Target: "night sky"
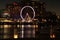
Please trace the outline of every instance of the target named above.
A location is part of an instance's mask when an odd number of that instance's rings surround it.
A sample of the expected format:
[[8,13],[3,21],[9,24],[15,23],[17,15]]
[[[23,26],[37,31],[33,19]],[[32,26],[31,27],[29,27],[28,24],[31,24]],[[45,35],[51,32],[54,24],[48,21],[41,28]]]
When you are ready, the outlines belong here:
[[[39,0],[46,3],[47,4],[46,7],[47,12],[48,10],[54,12],[56,12],[57,15],[60,15],[60,0]],[[0,0],[0,9],[4,9],[7,3],[12,3],[13,1],[17,1],[15,0]]]

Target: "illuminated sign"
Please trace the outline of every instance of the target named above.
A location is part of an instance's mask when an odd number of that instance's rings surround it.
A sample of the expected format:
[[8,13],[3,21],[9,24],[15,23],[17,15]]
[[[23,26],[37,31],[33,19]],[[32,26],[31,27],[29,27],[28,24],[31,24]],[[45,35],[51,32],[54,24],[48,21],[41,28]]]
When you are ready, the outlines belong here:
[[21,9],[20,13],[20,17],[21,15],[22,20],[25,20],[22,15],[22,11],[26,8],[27,8],[27,7],[32,9],[34,15],[33,16],[32,20],[33,20],[35,16],[35,12],[33,8],[34,7],[29,6],[25,6]]

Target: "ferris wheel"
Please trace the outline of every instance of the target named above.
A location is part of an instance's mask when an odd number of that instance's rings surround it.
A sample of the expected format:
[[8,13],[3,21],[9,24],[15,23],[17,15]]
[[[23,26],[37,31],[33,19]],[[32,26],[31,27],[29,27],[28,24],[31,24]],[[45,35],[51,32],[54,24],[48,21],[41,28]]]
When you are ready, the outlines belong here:
[[[20,14],[20,16],[22,20],[26,20],[25,19],[22,15],[24,13],[22,13],[25,8],[29,8],[32,9],[33,13],[33,17],[30,19],[33,20],[35,16],[35,11],[33,7],[29,6],[25,6],[21,9]],[[29,10],[29,12],[30,12],[30,11]],[[27,13],[26,12],[26,14],[27,14]],[[28,13],[28,15],[29,15],[29,14]]]

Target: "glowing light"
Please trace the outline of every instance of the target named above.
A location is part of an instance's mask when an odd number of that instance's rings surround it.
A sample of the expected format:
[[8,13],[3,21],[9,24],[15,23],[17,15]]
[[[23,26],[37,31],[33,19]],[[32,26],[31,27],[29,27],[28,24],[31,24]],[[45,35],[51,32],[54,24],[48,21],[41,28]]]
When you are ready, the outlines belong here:
[[9,26],[8,25],[4,25],[4,28],[8,28]]
[[55,36],[56,35],[52,34],[51,33],[50,38],[55,38]]
[[39,19],[35,19],[33,20],[37,20]]
[[57,16],[58,19],[60,19],[60,16]]
[[32,22],[31,18],[28,14],[28,12],[25,17],[25,21],[28,22]]
[[22,39],[24,36],[24,31],[22,31]]
[[3,20],[1,21],[3,22],[13,22],[10,20],[5,19]]
[[3,14],[3,16],[7,16],[5,15],[9,16],[11,15],[7,12]]
[[42,21],[46,22],[47,20],[46,19],[42,19]]
[[31,25],[26,25],[29,27],[31,27]]
[[36,25],[36,28],[38,28],[38,25]]
[[24,25],[22,25],[22,39],[24,36]]
[[14,34],[14,38],[17,39],[18,37],[18,35]]
[[9,15],[9,13],[4,13],[4,15]]
[[17,25],[18,29],[20,26],[21,25]]
[[25,20],[22,15],[23,8],[24,9],[27,7],[31,8],[33,11],[34,15],[32,19],[33,20],[35,16],[35,12],[33,8],[30,6],[24,6],[21,10],[20,15],[23,21],[24,20]]

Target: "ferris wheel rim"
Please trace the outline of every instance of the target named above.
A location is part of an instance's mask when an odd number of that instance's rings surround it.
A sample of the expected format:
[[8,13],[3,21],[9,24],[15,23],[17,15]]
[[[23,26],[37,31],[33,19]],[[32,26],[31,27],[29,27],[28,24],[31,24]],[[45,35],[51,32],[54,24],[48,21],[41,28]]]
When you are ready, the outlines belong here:
[[21,9],[20,14],[20,16],[22,20],[25,20],[22,15],[22,11],[26,8],[28,7],[32,9],[34,15],[33,16],[32,21],[34,19],[35,15],[35,11],[33,7],[29,6],[25,6]]

